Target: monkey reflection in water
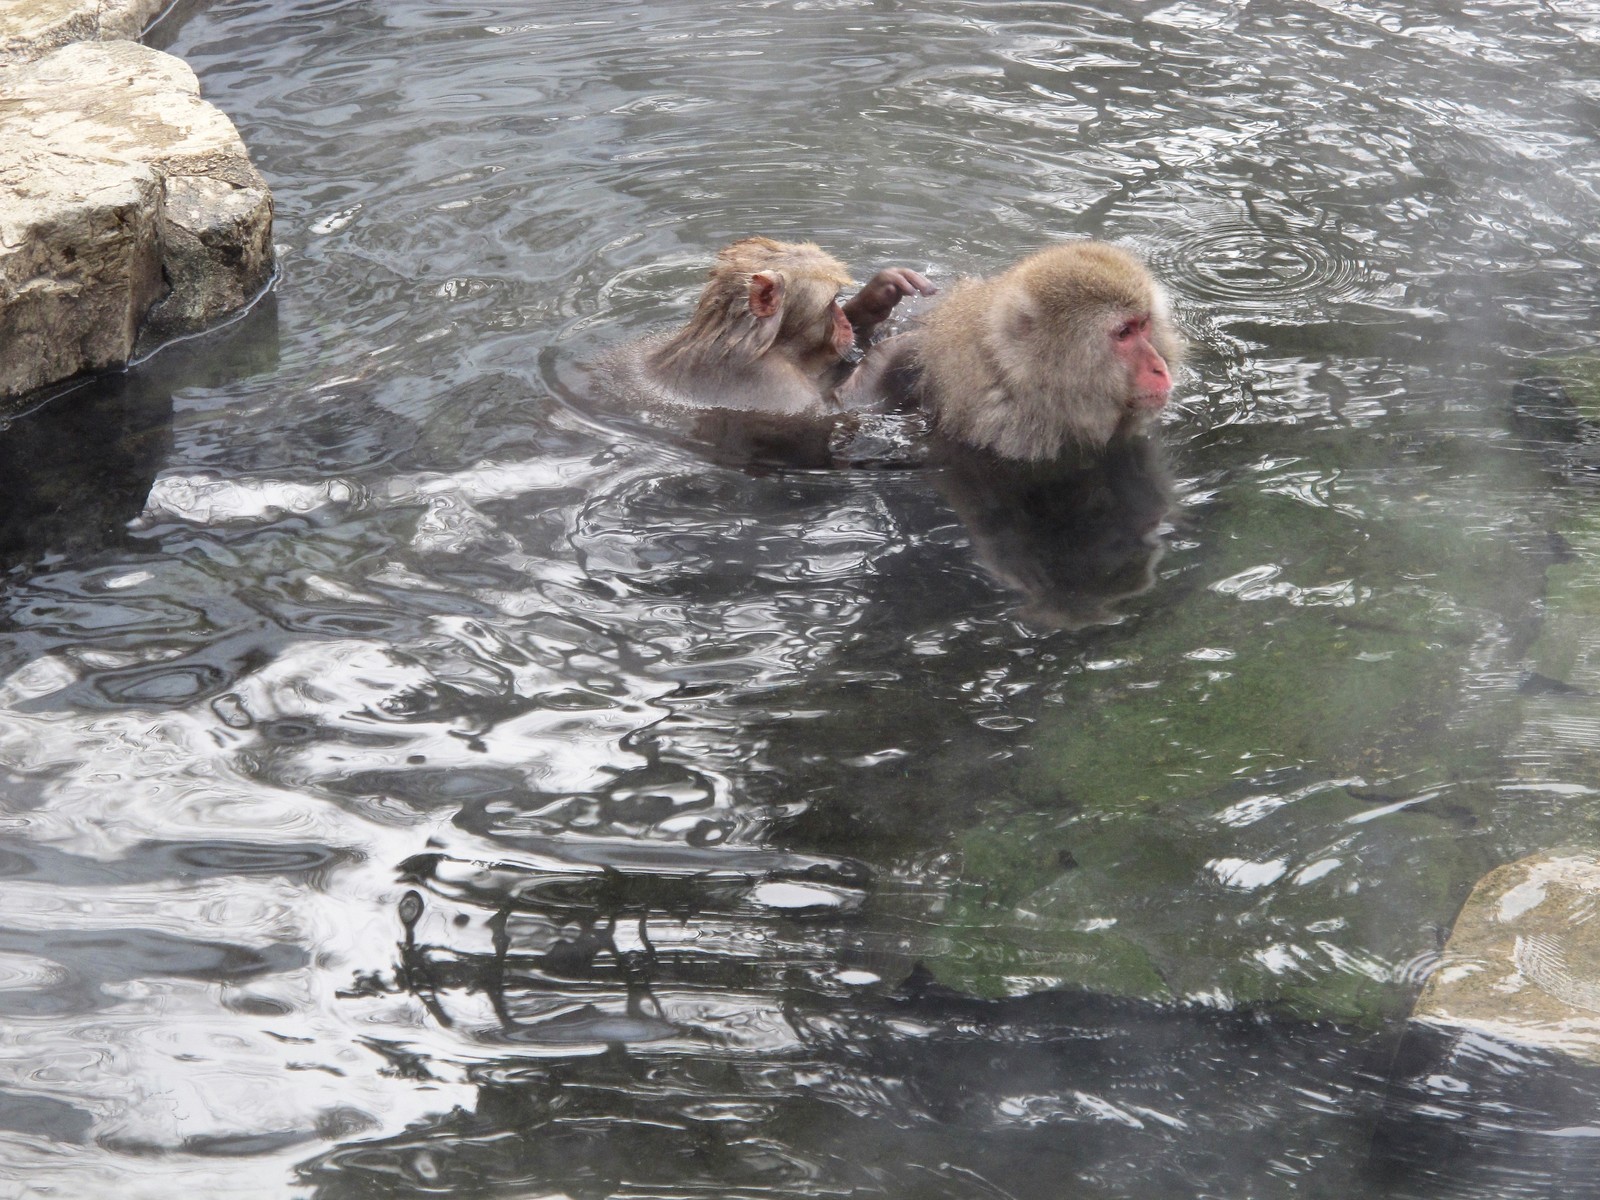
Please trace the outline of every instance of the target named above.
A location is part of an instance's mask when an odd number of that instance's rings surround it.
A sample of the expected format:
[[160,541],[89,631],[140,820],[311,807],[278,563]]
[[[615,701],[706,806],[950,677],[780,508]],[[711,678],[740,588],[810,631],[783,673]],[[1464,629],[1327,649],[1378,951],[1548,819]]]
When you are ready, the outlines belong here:
[[1155,566],[1163,552],[1162,524],[1172,505],[1173,488],[1157,444],[1145,436],[1117,438],[1098,450],[1069,451],[1050,461],[1020,461],[938,438],[932,455],[937,487],[965,528],[977,560],[996,580],[1022,597],[1021,619],[1041,627],[1069,629],[1118,620],[1117,602],[1148,590],[1155,581]]
[[1116,601],[1150,588],[1162,546],[1158,531],[1172,504],[1172,487],[1151,432],[1171,393],[1172,373],[1185,352],[1164,290],[1132,253],[1104,242],[1076,241],[1045,248],[991,278],[961,280],[930,317],[875,347],[840,393],[846,404],[917,408],[933,422],[938,486],[969,533],[977,558],[999,581],[1023,595],[1025,620],[1064,629],[1114,620]]

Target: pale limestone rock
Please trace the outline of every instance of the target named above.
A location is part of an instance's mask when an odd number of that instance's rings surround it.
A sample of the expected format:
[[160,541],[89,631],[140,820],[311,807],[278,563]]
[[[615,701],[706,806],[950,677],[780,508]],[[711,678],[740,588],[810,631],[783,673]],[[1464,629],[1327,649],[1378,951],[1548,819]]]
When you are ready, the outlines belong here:
[[1570,850],[1535,855],[1496,869],[1479,882],[1458,917],[1440,963],[1417,1002],[1413,1018],[1434,1024],[1477,1031],[1503,1040],[1560,1051],[1585,1060],[1600,1062],[1600,851]]
[[0,0],[0,62],[33,57],[65,44],[87,40],[137,38],[152,21],[169,6],[172,0]]
[[198,330],[248,303],[268,282],[272,269],[270,194],[227,116],[201,99],[194,73],[178,59],[130,41],[76,43],[0,73],[0,395],[16,394],[82,371],[120,365],[169,338]]

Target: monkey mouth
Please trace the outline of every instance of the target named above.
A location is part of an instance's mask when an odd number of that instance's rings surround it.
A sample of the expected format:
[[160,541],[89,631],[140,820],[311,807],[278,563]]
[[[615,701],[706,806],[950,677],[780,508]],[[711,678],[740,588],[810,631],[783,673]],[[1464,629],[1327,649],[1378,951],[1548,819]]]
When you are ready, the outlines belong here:
[[1165,407],[1168,400],[1168,392],[1141,392],[1133,395],[1127,406],[1134,411],[1156,411]]

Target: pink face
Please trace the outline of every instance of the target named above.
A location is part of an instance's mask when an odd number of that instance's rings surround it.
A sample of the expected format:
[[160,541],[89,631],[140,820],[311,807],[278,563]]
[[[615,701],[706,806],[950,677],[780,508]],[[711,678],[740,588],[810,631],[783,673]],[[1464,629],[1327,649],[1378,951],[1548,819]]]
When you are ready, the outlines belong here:
[[1129,407],[1138,410],[1156,410],[1164,406],[1171,391],[1171,376],[1166,362],[1150,341],[1151,317],[1149,313],[1138,313],[1126,317],[1111,333],[1113,352],[1126,369],[1130,383]]
[[832,322],[832,343],[834,348],[841,357],[847,354],[855,345],[855,333],[851,324],[836,298],[829,306],[829,316]]

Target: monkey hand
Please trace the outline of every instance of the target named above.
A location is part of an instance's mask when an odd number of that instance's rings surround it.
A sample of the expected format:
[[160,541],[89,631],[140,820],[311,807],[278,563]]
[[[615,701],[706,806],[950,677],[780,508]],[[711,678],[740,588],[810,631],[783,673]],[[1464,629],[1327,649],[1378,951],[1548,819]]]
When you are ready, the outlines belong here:
[[925,276],[914,270],[902,266],[880,269],[843,308],[858,336],[864,336],[888,317],[902,298],[913,295],[930,296],[936,294],[937,289]]

